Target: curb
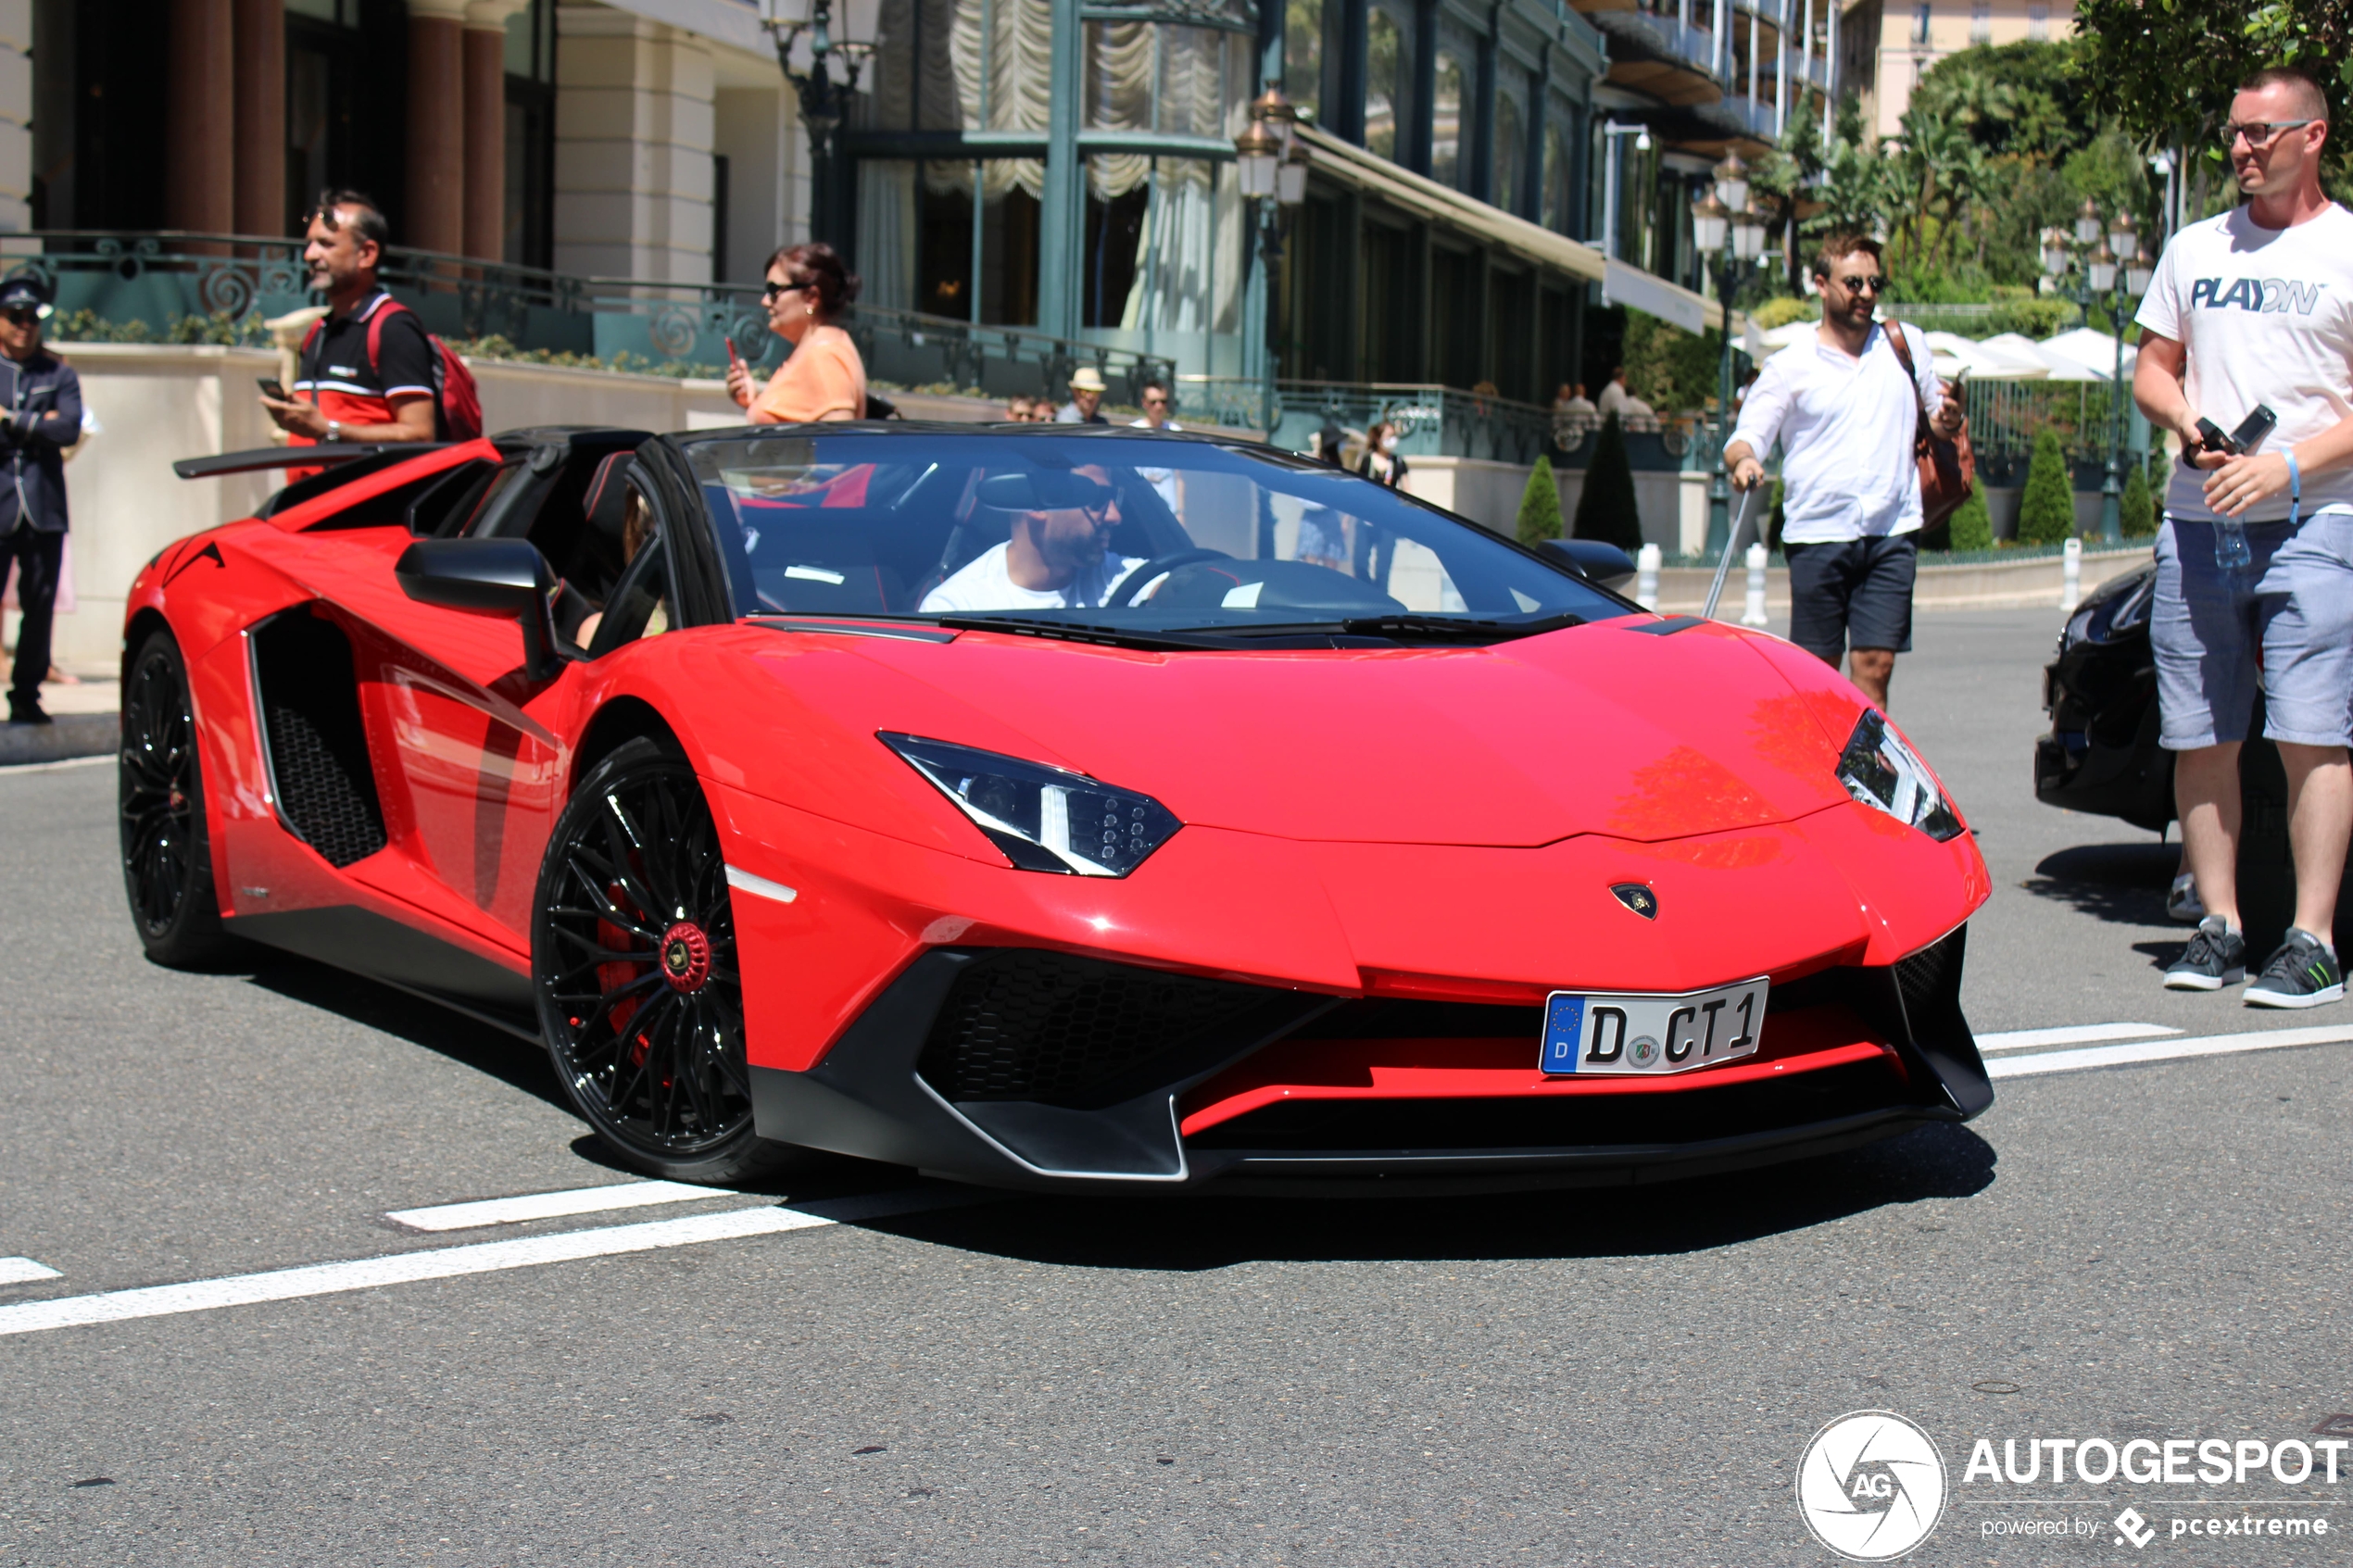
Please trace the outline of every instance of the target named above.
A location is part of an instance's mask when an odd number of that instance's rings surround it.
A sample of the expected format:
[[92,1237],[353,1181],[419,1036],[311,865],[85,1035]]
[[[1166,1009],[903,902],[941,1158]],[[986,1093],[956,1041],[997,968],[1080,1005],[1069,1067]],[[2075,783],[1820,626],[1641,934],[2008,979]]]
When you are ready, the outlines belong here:
[[57,761],[109,754],[120,746],[120,723],[119,713],[57,714],[50,725],[0,723],[0,767]]

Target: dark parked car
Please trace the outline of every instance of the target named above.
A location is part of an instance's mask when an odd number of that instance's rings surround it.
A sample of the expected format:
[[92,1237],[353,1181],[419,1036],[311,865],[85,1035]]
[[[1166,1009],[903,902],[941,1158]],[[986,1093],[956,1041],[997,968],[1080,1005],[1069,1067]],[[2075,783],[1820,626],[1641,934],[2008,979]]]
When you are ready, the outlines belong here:
[[2045,670],[2044,703],[2052,730],[2037,739],[2034,764],[2035,795],[2041,802],[2086,813],[2112,816],[2160,834],[2174,818],[2171,755],[2160,748],[2157,692],[2149,625],[2157,569],[2153,562],[2103,583],[2082,601],[2062,630],[2053,661]]

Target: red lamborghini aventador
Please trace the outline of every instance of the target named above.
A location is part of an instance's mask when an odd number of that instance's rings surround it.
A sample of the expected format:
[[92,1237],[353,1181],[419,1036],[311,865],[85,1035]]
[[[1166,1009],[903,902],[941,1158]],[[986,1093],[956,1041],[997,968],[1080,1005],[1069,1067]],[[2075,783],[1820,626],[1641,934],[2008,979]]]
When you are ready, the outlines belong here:
[[[1992,1093],[1957,1000],[1967,917],[1988,897],[1987,872],[1955,806],[1895,729],[1820,662],[1767,635],[1640,610],[1555,551],[1531,551],[1396,492],[1255,444],[1100,427],[975,428],[890,423],[693,433],[545,428],[443,447],[339,448],[257,514],[168,547],[138,577],[126,622],[120,838],[131,907],[146,950],[164,964],[207,961],[240,937],[308,955],[448,1004],[544,1045],[580,1113],[630,1162],[670,1178],[736,1182],[810,1147],[1014,1187],[1610,1184],[1711,1172],[1834,1149],[1983,1110]],[[283,462],[271,451],[183,463],[190,476]]]

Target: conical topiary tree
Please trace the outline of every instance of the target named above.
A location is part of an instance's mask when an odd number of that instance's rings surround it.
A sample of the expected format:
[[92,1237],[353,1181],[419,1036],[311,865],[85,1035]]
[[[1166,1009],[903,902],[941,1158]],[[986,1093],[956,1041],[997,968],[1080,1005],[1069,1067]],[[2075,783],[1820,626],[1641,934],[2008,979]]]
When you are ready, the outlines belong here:
[[2154,536],[2157,527],[2157,510],[2151,496],[2147,477],[2143,465],[2133,463],[2126,480],[2120,506],[2120,526],[2123,536],[2134,538]]
[[1630,553],[1639,549],[1642,542],[1630,465],[1619,420],[1615,413],[1605,416],[1596,435],[1575,515],[1573,536],[1614,544]]
[[1949,548],[1955,552],[1992,550],[1994,545],[1990,517],[1982,484],[1972,487],[1971,494],[1952,515],[1949,521]]
[[2017,533],[2019,543],[2046,545],[2061,543],[2075,532],[2075,516],[2069,467],[2056,432],[2046,427],[2036,437],[2021,497]]
[[1516,537],[1521,544],[1532,546],[1545,540],[1560,538],[1564,532],[1557,483],[1548,456],[1539,455],[1517,509]]

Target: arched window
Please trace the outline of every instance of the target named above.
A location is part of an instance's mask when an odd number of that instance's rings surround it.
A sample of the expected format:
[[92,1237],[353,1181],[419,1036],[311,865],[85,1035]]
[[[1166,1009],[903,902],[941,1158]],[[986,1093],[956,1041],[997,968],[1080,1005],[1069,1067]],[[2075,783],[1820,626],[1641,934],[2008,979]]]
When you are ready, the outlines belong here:
[[1325,0],[1287,0],[1285,15],[1284,59],[1284,90],[1294,105],[1320,121]]
[[1466,128],[1465,74],[1459,59],[1453,52],[1441,51],[1436,56],[1431,108],[1430,177],[1442,184],[1460,188],[1469,161],[1462,157]]
[[1518,214],[1522,207],[1525,129],[1518,100],[1505,93],[1496,100],[1496,119],[1493,160],[1492,204],[1507,211]]
[[1404,100],[1406,53],[1401,30],[1385,10],[1374,9],[1368,18],[1366,90],[1365,110],[1365,145],[1367,151],[1393,161],[1398,155],[1397,126]]
[[1559,232],[1574,234],[1575,216],[1571,209],[1571,159],[1567,139],[1558,124],[1548,125],[1543,139],[1541,173],[1541,188],[1540,220],[1544,227]]

